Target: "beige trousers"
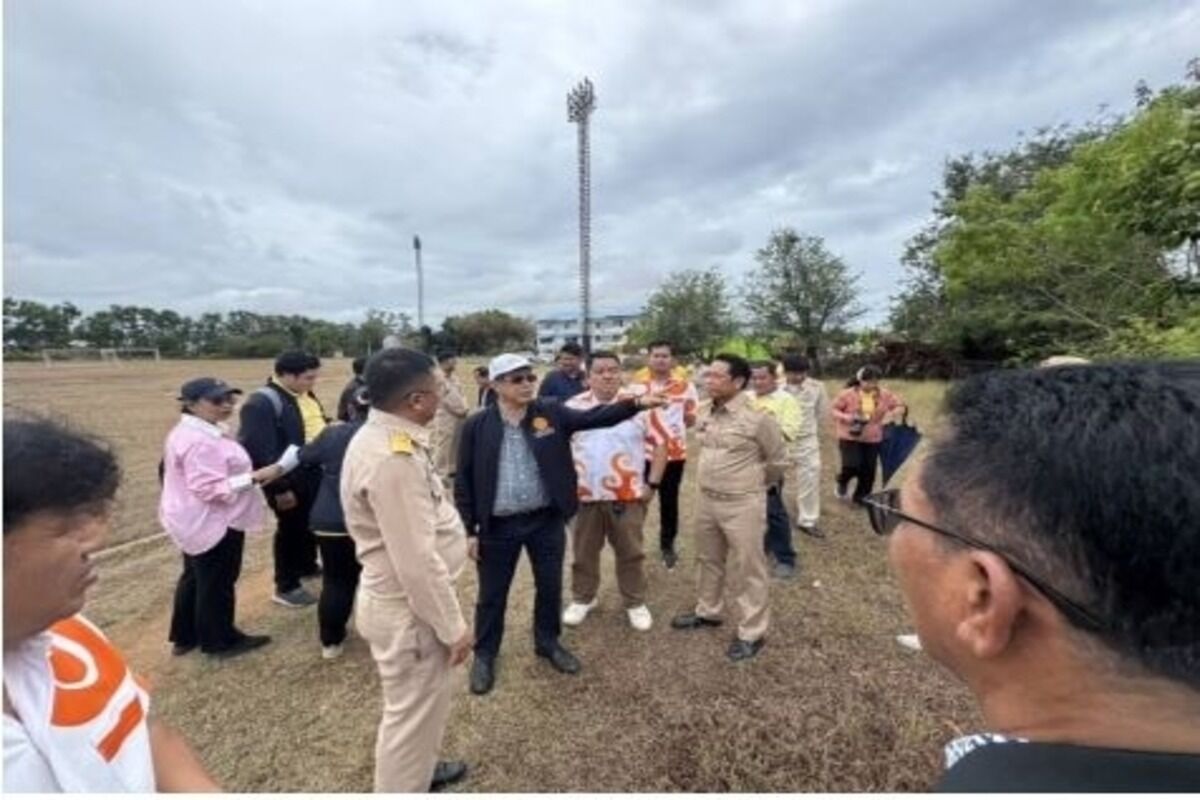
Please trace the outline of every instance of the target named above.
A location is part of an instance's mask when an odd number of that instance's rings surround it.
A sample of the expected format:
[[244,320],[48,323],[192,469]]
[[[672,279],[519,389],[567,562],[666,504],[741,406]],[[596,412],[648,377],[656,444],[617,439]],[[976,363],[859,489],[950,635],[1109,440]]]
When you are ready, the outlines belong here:
[[697,615],[707,618],[718,618],[722,612],[727,578],[736,620],[738,638],[747,641],[756,641],[765,635],[769,622],[768,588],[770,581],[768,563],[763,544],[763,532],[766,527],[766,492],[743,495],[727,495],[700,490],[695,543],[699,567]]
[[575,602],[588,603],[595,599],[600,583],[600,558],[605,541],[611,542],[615,554],[617,582],[626,608],[633,608],[645,604],[646,582],[644,567],[643,528],[646,507],[641,503],[581,502],[572,533],[572,594]]
[[380,675],[383,698],[383,709],[376,740],[374,788],[376,792],[428,792],[437,762],[450,710],[452,668],[448,665],[449,649],[438,641],[432,628],[413,616],[406,600],[380,597],[360,589],[357,599],[357,626],[364,639],[368,642]]
[[786,474],[784,488],[784,502],[793,525],[807,527],[817,525],[820,513],[820,475],[821,465],[819,440],[815,437],[807,437],[797,441],[792,448],[792,466]]

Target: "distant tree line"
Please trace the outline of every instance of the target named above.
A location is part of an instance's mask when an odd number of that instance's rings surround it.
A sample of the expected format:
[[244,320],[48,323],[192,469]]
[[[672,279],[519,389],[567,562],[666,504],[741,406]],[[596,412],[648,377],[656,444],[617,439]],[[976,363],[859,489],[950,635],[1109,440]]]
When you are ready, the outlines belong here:
[[305,349],[321,356],[363,354],[381,349],[385,337],[398,336],[405,344],[427,350],[452,349],[465,354],[486,354],[509,350],[529,350],[533,345],[535,333],[531,322],[494,309],[445,318],[440,330],[415,329],[407,313],[372,308],[359,323],[339,323],[298,315],[272,315],[243,311],[205,313],[192,318],[171,310],[129,305],[116,305],[87,315],[72,303],[46,304],[30,300],[4,298],[4,350],[7,357],[35,357],[44,349],[94,348],[157,348],[163,357],[266,358],[290,348]]

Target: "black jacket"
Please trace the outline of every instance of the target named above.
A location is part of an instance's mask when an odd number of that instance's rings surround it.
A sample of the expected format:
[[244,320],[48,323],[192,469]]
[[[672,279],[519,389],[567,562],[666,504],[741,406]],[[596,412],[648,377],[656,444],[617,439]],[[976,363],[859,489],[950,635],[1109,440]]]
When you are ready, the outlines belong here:
[[[281,410],[278,416],[270,399],[258,392],[251,392],[241,406],[238,440],[247,452],[255,469],[275,463],[289,445],[303,446],[305,442],[304,424],[298,403],[291,393],[276,387],[273,383],[267,383],[268,390],[274,392],[281,399]],[[302,467],[277,480],[264,485],[263,489],[270,501],[275,495],[290,491],[306,492],[313,486],[313,471]],[[309,393],[315,401],[316,395]]]
[[361,376],[354,376],[345,386],[340,394],[336,410],[336,418],[341,421],[346,422],[350,422],[355,415],[355,405],[354,400],[356,392],[365,384],[365,379]]
[[319,468],[321,473],[320,484],[310,514],[310,528],[315,531],[347,533],[340,495],[340,475],[345,455],[351,440],[366,421],[364,417],[353,422],[330,425],[312,442],[302,448],[299,455],[301,464]]
[[1200,755],[1174,754],[1108,749],[1062,744],[1006,742],[981,746],[964,756],[942,776],[936,787],[939,792],[980,792],[999,793],[1022,792],[1200,792]]
[[[538,465],[540,475],[552,506],[567,519],[577,511],[577,479],[570,443],[570,436],[578,431],[615,425],[636,415],[639,409],[633,400],[601,405],[585,411],[571,409],[556,401],[537,399],[529,406],[521,426]],[[455,501],[469,536],[487,535],[495,501],[498,471],[504,424],[498,406],[493,405],[467,418],[461,437],[455,486]]]

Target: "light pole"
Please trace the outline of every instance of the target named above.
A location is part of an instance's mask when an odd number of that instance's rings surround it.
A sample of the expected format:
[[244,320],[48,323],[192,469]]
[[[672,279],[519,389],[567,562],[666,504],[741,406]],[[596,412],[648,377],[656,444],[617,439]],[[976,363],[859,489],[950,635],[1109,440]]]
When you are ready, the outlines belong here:
[[421,242],[419,236],[414,235],[413,240],[418,289],[418,330],[424,329],[424,292],[423,275],[421,251]]
[[595,96],[592,83],[587,77],[567,94],[568,121],[577,124],[578,140],[578,149],[580,256],[579,275],[580,283],[581,329],[582,346],[586,354],[590,352],[591,337],[590,332],[591,315],[590,292],[590,163],[589,122],[590,116],[595,107]]

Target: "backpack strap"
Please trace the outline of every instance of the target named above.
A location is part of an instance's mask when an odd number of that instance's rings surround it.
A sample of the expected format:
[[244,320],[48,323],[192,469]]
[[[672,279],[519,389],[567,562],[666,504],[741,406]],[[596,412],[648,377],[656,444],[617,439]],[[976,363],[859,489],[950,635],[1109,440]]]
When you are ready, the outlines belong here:
[[283,410],[283,401],[277,390],[268,385],[264,385],[254,390],[252,394],[266,396],[274,411],[277,423],[281,417]]

